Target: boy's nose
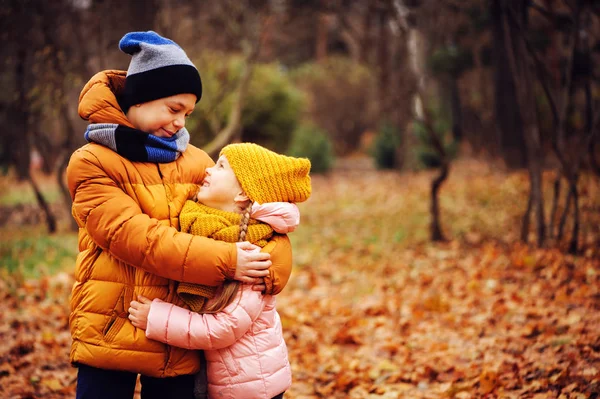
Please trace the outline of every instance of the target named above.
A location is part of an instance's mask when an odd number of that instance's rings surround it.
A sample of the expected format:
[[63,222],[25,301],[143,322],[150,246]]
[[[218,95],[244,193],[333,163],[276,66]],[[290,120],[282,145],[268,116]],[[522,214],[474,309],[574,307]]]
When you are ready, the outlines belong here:
[[177,129],[178,130],[184,127],[185,125],[185,117],[177,117],[173,122],[173,124]]

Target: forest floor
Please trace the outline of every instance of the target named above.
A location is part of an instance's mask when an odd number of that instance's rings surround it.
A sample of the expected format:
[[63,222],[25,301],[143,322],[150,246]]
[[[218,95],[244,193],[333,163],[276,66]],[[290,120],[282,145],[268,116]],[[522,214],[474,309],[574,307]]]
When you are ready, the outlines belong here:
[[[325,176],[314,176],[312,199],[300,205],[302,215],[301,226],[290,237],[294,246],[294,270],[289,284],[277,299],[295,382],[285,398],[598,398],[600,394],[600,181],[585,174],[580,183],[581,233],[579,254],[566,255],[563,242],[541,249],[518,241],[520,222],[529,190],[526,172],[509,172],[474,160],[456,161],[440,195],[443,230],[449,241],[442,243],[428,243],[429,187],[434,172],[385,172],[366,169],[343,168]],[[73,398],[77,371],[69,365],[68,302],[77,237],[65,231],[51,237],[44,234],[43,226],[17,226],[12,222],[0,227],[0,398]],[[545,174],[545,198],[551,198],[552,174]]]

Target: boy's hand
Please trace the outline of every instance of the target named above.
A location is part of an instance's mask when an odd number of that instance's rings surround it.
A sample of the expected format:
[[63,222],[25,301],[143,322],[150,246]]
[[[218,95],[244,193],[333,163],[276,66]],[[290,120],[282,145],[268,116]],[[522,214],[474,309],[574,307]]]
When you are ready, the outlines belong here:
[[150,306],[152,301],[140,295],[138,298],[139,302],[137,301],[133,301],[130,303],[129,314],[128,318],[129,318],[134,326],[143,330],[147,330],[147,325],[148,315],[150,310]]
[[268,269],[271,265],[270,254],[259,252],[261,248],[248,242],[236,242],[237,250],[237,264],[234,279],[247,284],[263,284],[263,278],[269,275]]

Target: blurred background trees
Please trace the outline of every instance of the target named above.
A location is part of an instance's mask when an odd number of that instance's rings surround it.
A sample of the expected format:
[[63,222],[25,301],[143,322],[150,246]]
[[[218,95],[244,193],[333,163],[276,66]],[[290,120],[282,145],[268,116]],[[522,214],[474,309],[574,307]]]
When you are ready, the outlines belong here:
[[[591,0],[228,0],[218,1],[186,0],[1,0],[0,5],[1,71],[0,114],[5,126],[0,132],[0,170],[31,182],[52,231],[56,224],[31,171],[32,163],[58,179],[66,206],[70,206],[63,175],[70,153],[83,143],[85,124],[77,115],[78,94],[86,80],[101,69],[126,69],[130,58],[118,50],[118,40],[128,31],[153,29],[181,44],[199,68],[205,87],[203,98],[189,123],[193,143],[214,154],[231,140],[254,141],[279,151],[313,158],[314,172],[328,172],[335,160],[361,153],[372,154],[376,167],[409,170],[424,168],[438,169],[431,186],[431,239],[445,239],[439,220],[439,194],[457,156],[475,156],[513,168],[528,168],[531,190],[529,201],[523,207],[522,239],[527,239],[533,214],[537,244],[563,239],[568,224],[571,251],[577,251],[579,216],[577,183],[583,170],[600,176],[598,134],[598,56],[600,52],[600,4]],[[543,170],[556,170],[553,198],[544,198],[541,189]],[[544,214],[544,200],[552,203],[550,214]],[[567,202],[563,210],[555,205],[560,201]]]

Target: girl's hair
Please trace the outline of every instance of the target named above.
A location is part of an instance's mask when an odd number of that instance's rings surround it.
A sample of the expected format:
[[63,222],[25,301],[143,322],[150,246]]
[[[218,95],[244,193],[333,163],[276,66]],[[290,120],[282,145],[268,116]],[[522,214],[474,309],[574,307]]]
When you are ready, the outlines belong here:
[[[200,312],[204,314],[210,314],[217,313],[221,311],[234,301],[240,286],[240,282],[233,280],[229,280],[224,282],[222,291],[219,296]],[[242,214],[240,225],[240,233],[238,241],[239,242],[245,241],[252,208],[252,202],[251,200]]]

